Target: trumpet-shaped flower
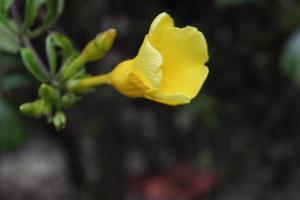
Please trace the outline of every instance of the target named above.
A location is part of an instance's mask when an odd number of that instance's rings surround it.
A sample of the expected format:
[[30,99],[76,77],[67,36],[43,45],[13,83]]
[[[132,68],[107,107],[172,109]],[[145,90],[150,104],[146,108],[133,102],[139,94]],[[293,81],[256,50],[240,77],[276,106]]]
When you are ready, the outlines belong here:
[[89,78],[80,82],[76,88],[95,85],[98,83],[103,82],[110,84],[123,94],[130,97],[142,97],[169,105],[187,104],[198,94],[207,76],[209,71],[205,64],[208,60],[208,53],[206,40],[202,33],[198,31],[196,27],[187,26],[183,28],[178,28],[174,26],[173,19],[166,13],[161,13],[153,21],[148,34],[146,35],[137,55],[135,58],[121,62],[111,73],[97,77]]

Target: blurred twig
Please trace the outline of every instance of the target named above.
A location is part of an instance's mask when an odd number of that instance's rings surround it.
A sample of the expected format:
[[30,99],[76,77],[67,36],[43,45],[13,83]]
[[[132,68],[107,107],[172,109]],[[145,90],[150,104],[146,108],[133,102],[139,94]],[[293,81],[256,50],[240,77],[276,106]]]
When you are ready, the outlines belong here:
[[36,50],[32,44],[29,38],[24,34],[22,30],[22,26],[19,13],[17,7],[16,3],[14,3],[12,7],[12,14],[13,18],[17,25],[19,37],[24,46],[28,48],[32,49],[32,50],[37,61],[42,71],[46,77],[49,77],[49,73],[47,68],[38,54]]

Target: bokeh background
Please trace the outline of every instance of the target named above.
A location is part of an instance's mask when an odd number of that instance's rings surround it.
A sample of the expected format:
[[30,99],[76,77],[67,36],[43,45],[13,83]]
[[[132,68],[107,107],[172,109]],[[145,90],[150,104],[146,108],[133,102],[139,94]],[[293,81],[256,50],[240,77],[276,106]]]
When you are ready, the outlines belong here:
[[[300,195],[300,43],[300,0],[294,0],[136,0],[128,1],[118,0],[67,0],[64,14],[55,28],[71,37],[79,50],[99,32],[112,27],[118,29],[118,36],[111,51],[102,61],[90,64],[87,69],[92,73],[102,73],[110,71],[120,61],[135,56],[152,20],[161,12],[165,11],[173,16],[178,26],[192,25],[197,27],[203,32],[207,39],[210,57],[208,64],[210,73],[199,96],[189,106],[169,107],[142,99],[128,99],[109,87],[102,87],[87,96],[68,112],[68,126],[65,131],[56,132],[42,120],[37,120],[22,116],[18,113],[18,107],[22,102],[34,100],[38,84],[27,72],[18,58],[2,52],[0,62],[0,199],[11,200],[91,200],[95,199],[116,200],[292,200],[298,200]],[[44,54],[44,36],[34,41],[40,52]]]

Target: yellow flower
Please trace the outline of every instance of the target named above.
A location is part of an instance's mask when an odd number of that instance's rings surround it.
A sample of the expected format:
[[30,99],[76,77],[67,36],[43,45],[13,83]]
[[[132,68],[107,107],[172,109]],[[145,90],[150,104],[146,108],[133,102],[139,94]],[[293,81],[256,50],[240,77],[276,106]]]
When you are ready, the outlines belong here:
[[121,63],[109,74],[83,80],[78,84],[77,88],[82,88],[95,85],[101,82],[110,84],[123,94],[130,97],[142,97],[169,105],[187,104],[197,95],[203,84],[208,74],[208,68],[204,65],[208,60],[208,53],[206,40],[202,33],[198,31],[195,27],[188,26],[184,28],[178,28],[174,26],[173,19],[166,13],[162,13],[153,20],[149,33],[145,37],[142,45],[136,57]]

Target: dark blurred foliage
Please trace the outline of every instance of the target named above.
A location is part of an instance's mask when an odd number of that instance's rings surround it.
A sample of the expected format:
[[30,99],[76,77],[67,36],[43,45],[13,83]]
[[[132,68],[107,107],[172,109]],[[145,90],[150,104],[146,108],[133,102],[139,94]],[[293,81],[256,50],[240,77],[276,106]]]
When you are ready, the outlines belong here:
[[[169,107],[142,99],[128,99],[109,87],[102,87],[86,97],[74,108],[68,112],[69,120],[67,130],[59,134],[46,125],[43,120],[36,120],[23,117],[17,114],[16,109],[21,102],[32,100],[37,87],[19,63],[6,55],[1,56],[1,65],[12,66],[8,69],[0,67],[1,94],[0,110],[14,122],[1,122],[7,124],[6,130],[0,128],[1,132],[0,185],[0,199],[12,200],[19,199],[54,199],[159,200],[207,199],[226,200],[276,200],[282,199],[297,200],[300,195],[300,143],[299,102],[300,58],[299,35],[296,31],[300,26],[300,2],[296,0],[218,0],[211,1],[191,0],[182,1],[170,0],[135,0],[131,1],[111,0],[68,0],[66,6],[65,12],[56,29],[70,36],[78,48],[82,47],[99,32],[107,28],[115,27],[118,31],[118,37],[112,50],[103,61],[90,64],[87,69],[92,73],[101,73],[110,71],[120,61],[135,56],[153,18],[162,11],[166,11],[173,16],[178,26],[192,25],[198,27],[207,38],[210,55],[209,67],[210,71],[208,79],[198,97],[189,106]],[[2,145],[3,134],[15,136],[16,140],[7,140],[12,145]],[[34,42],[43,52],[43,39]],[[17,74],[18,82],[6,80]],[[11,106],[5,108],[1,105],[9,102]]]

